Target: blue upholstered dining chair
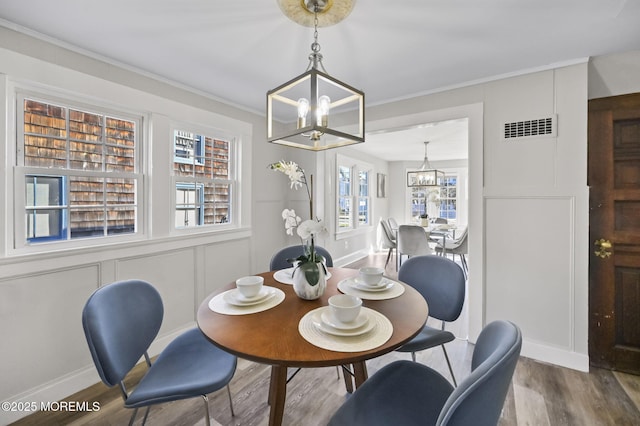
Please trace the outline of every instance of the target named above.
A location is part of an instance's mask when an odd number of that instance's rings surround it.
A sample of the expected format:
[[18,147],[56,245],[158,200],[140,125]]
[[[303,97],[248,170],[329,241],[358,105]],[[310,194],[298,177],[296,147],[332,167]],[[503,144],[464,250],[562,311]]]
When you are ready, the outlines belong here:
[[[156,337],[162,322],[164,310],[160,294],[151,284],[140,280],[128,280],[117,282],[101,287],[92,294],[86,303],[82,313],[82,322],[87,342],[96,368],[102,381],[109,387],[119,385],[126,408],[134,408],[129,424],[134,422],[139,407],[147,407],[143,423],[147,421],[150,405],[194,397],[203,397],[205,406],[206,424],[210,425],[208,399],[206,395],[226,386],[232,415],[234,416],[229,383],[235,373],[237,358],[212,344],[199,329],[195,328],[183,333],[171,342],[151,365],[147,350]],[[143,355],[149,368],[131,393],[126,389],[123,379]]]
[[494,426],[498,423],[521,350],[522,338],[519,328],[511,322],[496,321],[489,324],[482,330],[474,349],[471,365],[471,373],[455,388],[438,372],[424,365],[409,361],[396,361],[387,365],[373,375],[340,407],[329,422],[330,426],[380,426],[394,425],[411,426],[415,425],[426,426],[432,425],[445,426]]
[[465,298],[465,277],[463,271],[454,261],[441,256],[429,255],[413,257],[409,259],[402,264],[398,273],[398,279],[416,289],[425,299],[429,308],[429,316],[442,322],[440,329],[425,325],[418,335],[397,350],[401,352],[411,352],[413,361],[415,361],[415,352],[420,351],[438,346],[442,347],[445,357],[454,385],[458,385],[444,344],[452,341],[456,338],[451,332],[445,330],[445,323],[457,320],[461,313]]
[[[289,259],[294,259],[305,253],[304,252],[304,245],[294,245],[296,246],[291,246],[281,249],[272,256],[270,263],[270,270],[274,271],[289,268],[293,265],[286,260]],[[323,247],[316,245],[315,248],[316,252],[325,258],[325,265],[328,267],[333,267],[333,261],[329,252]]]

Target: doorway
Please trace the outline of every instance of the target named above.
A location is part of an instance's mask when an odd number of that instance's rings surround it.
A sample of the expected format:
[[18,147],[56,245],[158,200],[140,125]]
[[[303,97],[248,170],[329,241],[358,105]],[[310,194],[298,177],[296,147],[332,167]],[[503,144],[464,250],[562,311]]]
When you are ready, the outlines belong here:
[[[368,132],[384,131],[388,129],[403,128],[408,128],[426,123],[447,121],[466,117],[468,121],[468,139],[467,143],[468,155],[468,244],[469,274],[468,279],[469,291],[468,296],[469,306],[468,325],[469,341],[474,343],[484,324],[484,254],[483,250],[484,242],[483,175],[483,103],[478,103],[393,117],[367,121]],[[389,197],[389,203],[395,202]],[[404,192],[401,197],[404,201]]]

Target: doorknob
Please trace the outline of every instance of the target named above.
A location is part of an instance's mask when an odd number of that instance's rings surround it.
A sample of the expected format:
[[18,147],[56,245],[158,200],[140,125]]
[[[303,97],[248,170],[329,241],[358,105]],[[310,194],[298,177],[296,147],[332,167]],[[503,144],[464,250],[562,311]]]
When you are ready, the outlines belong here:
[[603,239],[599,239],[594,242],[594,245],[598,248],[594,252],[595,255],[601,258],[608,258],[613,253],[610,251],[612,247],[612,243],[608,240]]

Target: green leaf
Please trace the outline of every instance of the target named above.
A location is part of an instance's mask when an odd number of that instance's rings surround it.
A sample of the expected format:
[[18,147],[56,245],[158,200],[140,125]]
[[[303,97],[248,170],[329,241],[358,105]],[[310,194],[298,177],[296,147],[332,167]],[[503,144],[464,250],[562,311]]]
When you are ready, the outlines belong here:
[[307,282],[312,286],[318,285],[320,275],[319,268],[318,264],[314,262],[305,262],[307,263],[302,263],[298,266],[304,274]]

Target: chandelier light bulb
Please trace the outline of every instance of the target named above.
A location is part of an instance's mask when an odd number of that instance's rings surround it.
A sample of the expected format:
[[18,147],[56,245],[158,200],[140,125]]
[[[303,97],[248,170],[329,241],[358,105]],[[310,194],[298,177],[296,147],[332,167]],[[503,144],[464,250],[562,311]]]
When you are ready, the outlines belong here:
[[330,99],[327,95],[323,95],[318,98],[317,115],[317,124],[320,126],[327,127],[328,123],[328,117],[330,109],[330,103],[331,103]]
[[306,123],[306,117],[308,113],[309,109],[309,101],[305,98],[301,98],[297,100],[298,108],[298,123],[297,127],[300,128],[305,127]]

